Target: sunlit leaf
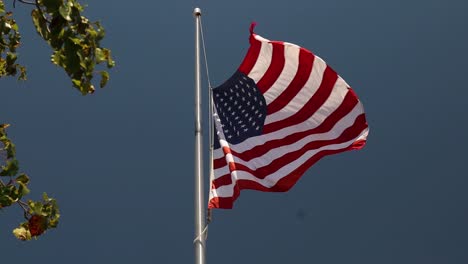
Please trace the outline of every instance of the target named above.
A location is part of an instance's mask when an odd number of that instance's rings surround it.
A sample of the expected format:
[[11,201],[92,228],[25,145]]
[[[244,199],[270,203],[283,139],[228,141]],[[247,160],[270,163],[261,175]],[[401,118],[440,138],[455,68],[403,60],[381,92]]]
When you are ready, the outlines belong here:
[[71,21],[70,12],[71,14],[71,7],[68,5],[61,5],[59,8],[59,12],[60,14],[65,20],[70,21]]
[[107,71],[101,71],[101,76],[100,87],[103,88],[107,83],[109,79],[109,75]]

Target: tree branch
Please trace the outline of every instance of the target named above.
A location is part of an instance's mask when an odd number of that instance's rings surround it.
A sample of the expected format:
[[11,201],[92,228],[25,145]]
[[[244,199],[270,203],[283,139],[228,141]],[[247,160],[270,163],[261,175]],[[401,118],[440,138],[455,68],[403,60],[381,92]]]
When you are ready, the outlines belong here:
[[26,203],[20,200],[18,200],[17,203],[24,211],[24,215],[26,219],[28,219],[27,215],[29,214],[29,210],[26,207],[30,206]]
[[20,3],[32,5],[36,5],[36,2],[31,2],[24,0],[13,0],[13,6],[15,9],[16,5],[16,1],[20,2]]

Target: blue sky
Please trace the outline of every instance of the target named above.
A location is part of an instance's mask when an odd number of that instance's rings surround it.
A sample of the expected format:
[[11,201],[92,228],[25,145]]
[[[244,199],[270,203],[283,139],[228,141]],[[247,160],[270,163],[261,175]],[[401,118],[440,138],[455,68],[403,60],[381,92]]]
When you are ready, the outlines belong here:
[[468,53],[467,16],[468,2],[459,0],[372,1],[368,0],[291,1],[155,1],[137,2],[101,0],[89,2],[85,13],[91,20],[100,20],[108,31],[104,45],[112,49],[117,65],[106,88],[84,97],[74,90],[62,70],[49,63],[50,50],[34,31],[29,15],[30,7],[17,4],[16,17],[22,29],[24,46],[20,49],[20,62],[28,66],[28,82],[0,79],[0,123],[12,123],[9,132],[16,144],[22,169],[32,177],[30,198],[39,198],[43,191],[58,199],[62,214],[60,226],[37,240],[25,243],[16,240],[10,232],[21,219],[21,210],[12,207],[0,213],[0,241],[2,262],[31,263],[185,263],[193,261],[193,49],[194,28],[192,12],[195,6],[201,6],[212,84],[217,85],[229,78],[239,65],[248,47],[248,29],[252,20],[257,22],[256,32],[269,39],[287,41],[306,47],[325,60],[351,85],[364,104],[370,128],[369,142],[363,150],[326,157],[309,170],[290,192],[281,194],[244,191],[232,210],[215,211],[209,231],[207,257],[208,263],[319,263],[323,264],[426,263],[468,263],[468,208],[466,156],[468,130],[466,77]]

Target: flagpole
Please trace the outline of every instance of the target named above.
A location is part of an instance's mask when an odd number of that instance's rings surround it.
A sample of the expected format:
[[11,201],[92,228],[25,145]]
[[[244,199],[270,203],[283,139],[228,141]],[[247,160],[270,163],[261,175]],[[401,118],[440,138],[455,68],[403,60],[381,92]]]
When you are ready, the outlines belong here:
[[194,242],[195,256],[195,264],[205,264],[205,236],[203,233],[205,227],[204,210],[203,166],[202,149],[202,134],[201,111],[201,89],[200,66],[200,24],[201,8],[195,8],[193,13],[195,18],[195,191],[194,195],[195,217],[195,238]]

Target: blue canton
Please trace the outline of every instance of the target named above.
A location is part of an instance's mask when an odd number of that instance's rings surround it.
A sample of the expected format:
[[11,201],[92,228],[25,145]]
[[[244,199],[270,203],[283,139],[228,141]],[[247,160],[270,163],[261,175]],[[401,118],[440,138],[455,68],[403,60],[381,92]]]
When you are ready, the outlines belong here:
[[[231,144],[237,144],[242,142],[248,138],[262,134],[264,124],[267,112],[267,108],[265,99],[253,80],[238,70],[230,79],[221,85],[213,89],[213,100],[222,125],[223,132],[226,140]],[[219,148],[219,142],[215,139],[215,148]]]

